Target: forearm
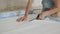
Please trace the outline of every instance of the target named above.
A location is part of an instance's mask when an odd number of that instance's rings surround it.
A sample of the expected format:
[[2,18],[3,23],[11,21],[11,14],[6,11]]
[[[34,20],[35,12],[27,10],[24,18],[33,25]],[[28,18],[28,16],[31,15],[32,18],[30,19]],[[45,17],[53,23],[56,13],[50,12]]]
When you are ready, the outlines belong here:
[[54,8],[47,13],[49,14],[53,14],[57,12],[58,12],[59,9],[58,8]]
[[25,11],[25,15],[23,16],[28,16],[28,13],[32,4],[32,0],[28,0],[27,6]]
[[42,18],[43,18],[48,15],[51,15],[57,12],[58,12],[59,9],[58,8],[54,8],[48,11],[42,12],[41,14]]
[[45,14],[47,12],[47,14],[53,14],[59,11],[60,9],[60,0],[54,0],[55,5],[51,10],[44,12]]
[[[58,8],[54,8],[48,11],[43,12],[43,14],[46,16],[47,15],[50,14],[51,15],[57,12],[58,12],[59,9]],[[45,14],[46,14],[46,15],[45,15]]]

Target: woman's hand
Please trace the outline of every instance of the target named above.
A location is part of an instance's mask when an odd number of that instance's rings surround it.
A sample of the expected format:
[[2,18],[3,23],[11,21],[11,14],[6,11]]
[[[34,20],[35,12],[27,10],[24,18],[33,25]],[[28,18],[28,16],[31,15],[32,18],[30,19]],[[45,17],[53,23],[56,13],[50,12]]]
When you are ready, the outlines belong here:
[[25,16],[22,17],[17,19],[16,21],[18,22],[22,21],[26,21],[27,19],[27,17]]
[[41,20],[45,19],[45,18],[48,14],[48,12],[42,12],[42,13],[38,15],[37,19]]
[[43,14],[39,14],[37,18],[37,19],[42,20],[43,20],[45,16]]

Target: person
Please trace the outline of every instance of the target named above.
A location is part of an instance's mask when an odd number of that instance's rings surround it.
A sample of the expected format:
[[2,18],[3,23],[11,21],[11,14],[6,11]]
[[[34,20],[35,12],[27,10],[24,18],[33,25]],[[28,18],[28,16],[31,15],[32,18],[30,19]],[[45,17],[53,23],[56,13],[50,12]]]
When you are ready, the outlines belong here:
[[46,17],[44,16],[51,15],[54,17],[58,17],[57,18],[59,17],[60,19],[60,14],[59,16],[60,12],[60,0],[54,0],[54,5],[50,10],[42,12],[40,16],[39,15],[38,19],[44,19]]
[[[60,14],[60,0],[53,0],[54,2],[53,2],[53,5],[50,6],[49,4],[51,4],[51,3],[49,3],[47,5],[43,3],[43,1],[46,2],[43,0],[42,3],[44,9],[43,9],[42,13],[39,14],[39,17],[37,17],[37,19],[40,19],[40,20],[45,19],[45,18],[47,15],[52,15],[54,18],[56,15],[58,15],[57,17],[60,17],[60,15],[59,15]],[[28,17],[28,12],[32,4],[32,0],[28,0],[28,3],[26,8],[25,15],[23,17],[17,19],[17,22],[24,21],[27,20],[27,17]],[[52,8],[44,8],[45,5]],[[49,0],[47,0],[47,3]],[[59,13],[59,14],[58,14]]]

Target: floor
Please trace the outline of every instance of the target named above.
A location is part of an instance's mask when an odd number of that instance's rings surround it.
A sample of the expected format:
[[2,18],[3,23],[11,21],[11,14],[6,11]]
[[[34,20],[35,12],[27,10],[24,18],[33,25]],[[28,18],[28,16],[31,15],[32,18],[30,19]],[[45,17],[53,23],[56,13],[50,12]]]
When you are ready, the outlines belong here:
[[[19,17],[11,17],[13,18],[0,19],[0,34],[60,34],[60,23],[50,20],[47,18],[44,20],[34,20],[29,22],[29,21],[20,22],[16,22],[16,19]],[[29,20],[34,18],[33,17],[33,16],[36,17],[36,15],[29,15],[30,19],[29,17]]]

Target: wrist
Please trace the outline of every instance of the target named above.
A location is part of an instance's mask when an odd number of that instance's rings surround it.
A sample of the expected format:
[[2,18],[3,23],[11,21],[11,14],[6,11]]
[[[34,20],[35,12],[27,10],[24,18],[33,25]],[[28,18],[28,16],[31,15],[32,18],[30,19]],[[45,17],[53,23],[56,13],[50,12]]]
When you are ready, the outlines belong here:
[[29,17],[26,15],[24,15],[24,17]]
[[27,17],[28,15],[28,13],[25,13],[27,14],[23,15]]

